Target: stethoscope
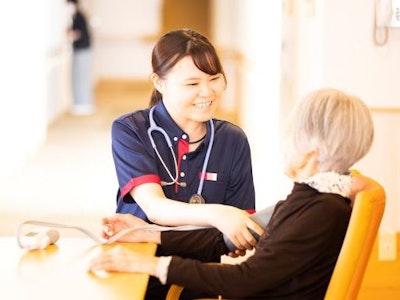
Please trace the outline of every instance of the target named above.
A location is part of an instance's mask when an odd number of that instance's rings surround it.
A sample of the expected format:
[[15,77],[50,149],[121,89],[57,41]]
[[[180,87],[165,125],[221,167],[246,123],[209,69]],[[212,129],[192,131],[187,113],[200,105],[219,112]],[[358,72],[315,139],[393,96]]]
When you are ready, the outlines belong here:
[[[149,116],[150,126],[148,129],[148,135],[153,148],[156,154],[163,166],[169,177],[172,180],[168,182],[163,181],[160,183],[164,186],[176,184],[183,187],[186,183],[178,181],[178,165],[176,156],[173,147],[171,140],[168,135],[164,129],[157,125],[153,117],[155,106],[150,109]],[[209,121],[211,131],[210,140],[205,157],[202,168],[197,194],[192,195],[190,198],[189,203],[205,203],[204,199],[201,195],[205,179],[205,175],[208,163],[213,145],[214,139],[214,124],[211,118]],[[152,136],[153,131],[157,131],[163,135],[172,155],[174,162],[175,172],[175,176],[173,176],[159,152]]]

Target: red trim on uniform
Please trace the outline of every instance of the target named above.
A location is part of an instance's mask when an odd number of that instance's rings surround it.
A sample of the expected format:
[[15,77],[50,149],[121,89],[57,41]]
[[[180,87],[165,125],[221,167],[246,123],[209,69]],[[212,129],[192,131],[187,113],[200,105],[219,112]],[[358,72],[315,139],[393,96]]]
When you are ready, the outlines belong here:
[[[177,156],[178,173],[180,172],[180,168],[182,159],[183,156],[188,153],[189,149],[189,142],[183,139],[179,139],[178,144],[178,158]],[[179,186],[178,184],[175,184],[175,191],[177,194]],[[178,177],[179,179],[179,174]]]
[[189,145],[188,141],[184,140],[185,139],[180,139],[178,143],[178,170],[180,170],[180,166],[183,155],[187,154],[189,150]]
[[247,209],[246,211],[250,214],[253,214],[257,211],[254,209]]
[[121,189],[121,196],[122,198],[127,194],[135,187],[142,184],[147,183],[154,183],[161,184],[160,176],[151,174],[152,175],[144,175],[139,177],[133,178]]

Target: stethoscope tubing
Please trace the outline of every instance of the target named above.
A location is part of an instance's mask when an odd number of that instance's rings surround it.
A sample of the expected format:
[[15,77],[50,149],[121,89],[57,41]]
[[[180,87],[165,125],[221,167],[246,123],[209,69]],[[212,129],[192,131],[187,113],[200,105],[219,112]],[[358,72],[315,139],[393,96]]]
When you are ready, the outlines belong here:
[[[167,173],[172,181],[165,184],[180,184],[178,180],[178,166],[176,157],[175,153],[173,149],[171,140],[165,130],[156,124],[153,116],[155,107],[150,108],[149,117],[150,126],[147,131],[151,144],[155,152]],[[169,148],[170,148],[171,154],[174,160],[175,170],[175,178],[171,172],[168,168],[165,162],[162,158],[158,150],[152,135],[153,131],[156,131],[162,134]],[[211,153],[214,141],[214,127],[213,120],[211,119],[209,120],[210,128],[210,139],[204,160],[200,176],[201,176],[198,187],[197,194],[201,195],[203,189],[205,178],[206,171]]]
[[212,120],[210,120],[210,141],[208,146],[201,173],[201,177],[199,183],[197,194],[201,195],[203,188],[204,183],[206,174],[206,170],[208,165],[209,159],[211,155],[211,152],[214,140],[214,125]]

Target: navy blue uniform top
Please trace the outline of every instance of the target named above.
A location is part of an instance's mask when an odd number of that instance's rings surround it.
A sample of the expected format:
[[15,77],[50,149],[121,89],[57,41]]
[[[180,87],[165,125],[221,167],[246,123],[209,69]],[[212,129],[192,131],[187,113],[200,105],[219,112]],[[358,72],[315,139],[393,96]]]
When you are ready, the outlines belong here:
[[[253,212],[255,208],[255,195],[252,171],[250,149],[246,135],[241,128],[227,121],[213,119],[215,130],[214,141],[205,175],[201,173],[205,156],[210,139],[210,124],[207,122],[207,136],[194,152],[188,152],[189,145],[188,134],[181,130],[170,116],[162,102],[156,105],[153,116],[156,124],[164,129],[170,138],[177,158],[179,176],[177,181],[186,183],[185,188],[176,184],[162,187],[167,198],[184,202],[188,202],[190,197],[197,192],[201,175],[205,178],[202,195],[206,202],[230,205]],[[146,220],[148,218],[129,193],[134,187],[146,183],[159,183],[163,181],[170,182],[171,180],[154,150],[148,135],[149,121],[149,108],[122,115],[112,123],[112,152],[119,185],[117,196],[117,213],[130,213]],[[175,176],[175,168],[172,154],[163,135],[154,130],[152,135],[158,150],[173,176]]]

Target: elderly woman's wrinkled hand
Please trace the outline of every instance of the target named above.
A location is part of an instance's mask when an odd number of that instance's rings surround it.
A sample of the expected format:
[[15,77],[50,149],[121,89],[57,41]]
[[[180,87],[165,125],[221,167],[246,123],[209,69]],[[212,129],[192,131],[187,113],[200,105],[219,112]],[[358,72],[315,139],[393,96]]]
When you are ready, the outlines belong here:
[[137,228],[137,230],[134,230],[120,237],[117,241],[124,242],[146,242],[147,233],[146,230],[141,230],[138,228],[149,225],[148,223],[141,219],[130,214],[115,214],[114,216],[110,217],[103,218],[102,222],[103,226],[103,230],[102,235],[105,239],[109,239],[118,233],[129,228]]

